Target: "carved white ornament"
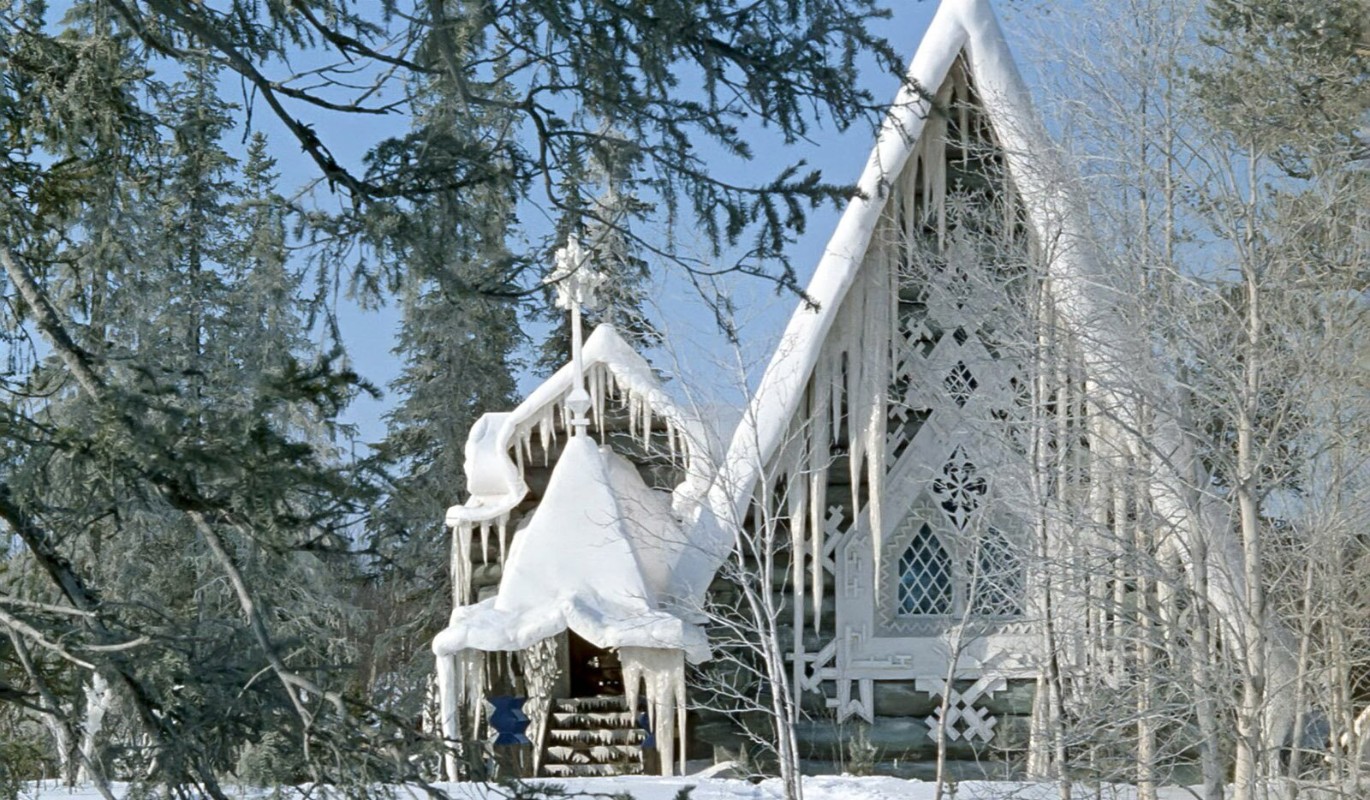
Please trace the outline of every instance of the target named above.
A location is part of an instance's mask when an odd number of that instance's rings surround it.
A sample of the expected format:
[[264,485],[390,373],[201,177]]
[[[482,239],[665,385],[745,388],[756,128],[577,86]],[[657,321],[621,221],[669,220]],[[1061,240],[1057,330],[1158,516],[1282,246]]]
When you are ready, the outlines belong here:
[[929,729],[928,736],[936,742],[944,733],[948,740],[953,741],[960,739],[990,741],[995,733],[993,729],[998,719],[974,705],[982,698],[991,698],[996,693],[1005,689],[1008,682],[1001,676],[985,676],[978,680],[963,692],[959,692],[941,678],[920,678],[915,681],[915,688],[934,697],[945,697],[946,717],[942,716],[943,709],[940,705],[931,717],[924,718]]
[[585,435],[588,425],[587,413],[592,401],[585,384],[584,369],[582,362],[582,344],[581,315],[583,310],[594,308],[598,301],[596,291],[606,277],[592,268],[589,262],[590,253],[582,248],[577,237],[572,233],[565,245],[556,252],[554,269],[546,281],[555,286],[557,294],[556,305],[569,311],[571,316],[572,360],[575,378],[575,384],[566,401],[566,406],[571,412],[571,422],[575,437]]
[[571,235],[565,245],[555,252],[555,265],[546,282],[553,285],[556,290],[556,306],[565,310],[594,310],[598,303],[598,288],[606,281],[606,276],[592,268],[590,261],[591,252],[583,248],[577,236]]

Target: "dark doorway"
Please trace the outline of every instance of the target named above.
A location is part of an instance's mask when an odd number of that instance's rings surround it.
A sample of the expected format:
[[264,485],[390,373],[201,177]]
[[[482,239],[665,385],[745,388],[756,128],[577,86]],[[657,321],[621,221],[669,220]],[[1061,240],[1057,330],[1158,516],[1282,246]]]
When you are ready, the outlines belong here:
[[604,695],[621,695],[623,691],[623,679],[621,663],[616,651],[599,648],[568,629],[568,648],[571,697],[586,697]]

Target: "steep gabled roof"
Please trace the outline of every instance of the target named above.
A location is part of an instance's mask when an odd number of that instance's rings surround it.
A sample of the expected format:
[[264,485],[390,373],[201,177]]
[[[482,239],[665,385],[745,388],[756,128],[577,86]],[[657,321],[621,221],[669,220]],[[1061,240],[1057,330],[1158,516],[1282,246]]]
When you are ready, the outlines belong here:
[[880,130],[876,145],[857,185],[861,195],[850,202],[823,254],[806,292],[817,305],[799,304],[734,435],[709,504],[719,523],[716,545],[725,547],[721,531],[743,519],[759,478],[782,444],[839,310],[856,279],[890,195],[890,184],[917,150],[932,109],[929,97],[947,78],[958,58],[962,59],[1007,164],[1008,173],[1026,213],[1029,232],[1049,262],[1049,272],[1063,277],[1068,296],[1055,298],[1087,311],[1084,295],[1071,295],[1069,287],[1083,285],[1078,272],[1096,273],[1091,250],[1070,245],[1084,238],[1068,196],[1061,186],[1058,157],[1032,107],[1027,92],[988,0],[943,0],[908,70],[907,80]]

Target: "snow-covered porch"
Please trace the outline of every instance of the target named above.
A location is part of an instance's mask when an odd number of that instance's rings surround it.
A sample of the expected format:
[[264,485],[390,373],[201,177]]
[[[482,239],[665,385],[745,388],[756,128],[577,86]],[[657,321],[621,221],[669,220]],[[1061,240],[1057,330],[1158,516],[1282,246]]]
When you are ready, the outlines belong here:
[[[676,760],[676,739],[685,740],[685,663],[708,660],[710,647],[696,617],[680,609],[677,600],[689,594],[677,568],[688,548],[685,521],[706,486],[713,467],[697,423],[665,394],[648,364],[608,325],[601,326],[580,346],[579,307],[588,300],[595,280],[575,246],[559,255],[560,271],[553,277],[573,318],[573,359],[510,413],[486,415],[473,430],[465,449],[469,500],[449,510],[446,521],[453,531],[452,571],[454,608],[447,627],[434,640],[443,735],[450,741],[478,738],[490,677],[488,653],[507,653],[504,664],[517,664],[518,687],[525,695],[535,774],[540,770],[557,692],[568,693],[568,638],[577,638],[599,652],[592,659],[621,661],[621,691],[629,721],[637,721],[640,696],[645,699],[647,727],[653,732],[663,774],[671,774]],[[669,491],[651,486],[629,456],[657,451],[684,478]],[[497,534],[499,579],[494,592],[479,598],[473,594],[473,551],[489,567],[493,534]],[[538,455],[551,472],[540,491],[531,490],[527,479]],[[458,775],[455,755],[447,763],[449,778]],[[459,730],[463,708],[472,730]]]

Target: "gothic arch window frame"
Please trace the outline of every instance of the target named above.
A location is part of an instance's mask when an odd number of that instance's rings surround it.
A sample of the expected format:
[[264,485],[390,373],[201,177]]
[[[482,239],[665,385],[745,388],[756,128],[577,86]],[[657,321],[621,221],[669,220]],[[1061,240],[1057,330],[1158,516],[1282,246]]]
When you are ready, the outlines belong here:
[[[865,509],[841,536],[835,550],[838,659],[835,674],[851,679],[903,679],[945,675],[950,657],[950,632],[965,620],[957,676],[971,678],[984,674],[992,664],[995,674],[1026,677],[1036,675],[1036,669],[1015,655],[1032,652],[1038,634],[1032,618],[1034,577],[1025,567],[1020,570],[1021,614],[961,614],[897,615],[899,557],[913,537],[912,524],[900,531],[908,520],[922,521],[942,512],[932,500],[926,471],[921,484],[909,473],[887,486],[887,498],[918,496],[899,514],[890,502],[886,514],[886,534],[882,542],[878,579]],[[1027,531],[1022,519],[1003,509],[986,509],[975,521],[1006,532],[1022,531],[1022,544],[1026,546]],[[957,565],[973,549],[944,529],[938,533],[952,563]],[[957,589],[958,612],[965,612],[965,587]],[[965,581],[968,571],[959,565],[954,569],[955,581]]]
[[[874,563],[866,565],[874,612],[872,634],[881,637],[939,637],[962,621],[972,622],[979,634],[1019,624],[1024,620],[1029,603],[1030,579],[1026,567],[1026,525],[993,490],[992,478],[975,476],[987,500],[970,509],[948,510],[947,492],[937,490],[949,464],[970,464],[964,455],[964,445],[957,445],[943,467],[943,476],[927,464],[911,463],[891,471],[885,493],[886,505],[880,516],[886,528],[881,539],[880,575],[874,574]],[[917,544],[924,528],[947,561],[949,598],[944,612],[906,612],[902,609],[905,557],[911,547]],[[864,522],[870,519],[869,509],[863,509],[847,538],[852,547],[870,549],[870,537]],[[985,558],[996,558],[999,562],[987,573]],[[856,566],[850,557],[844,567],[849,569]],[[927,586],[929,578],[923,578],[918,585]]]

